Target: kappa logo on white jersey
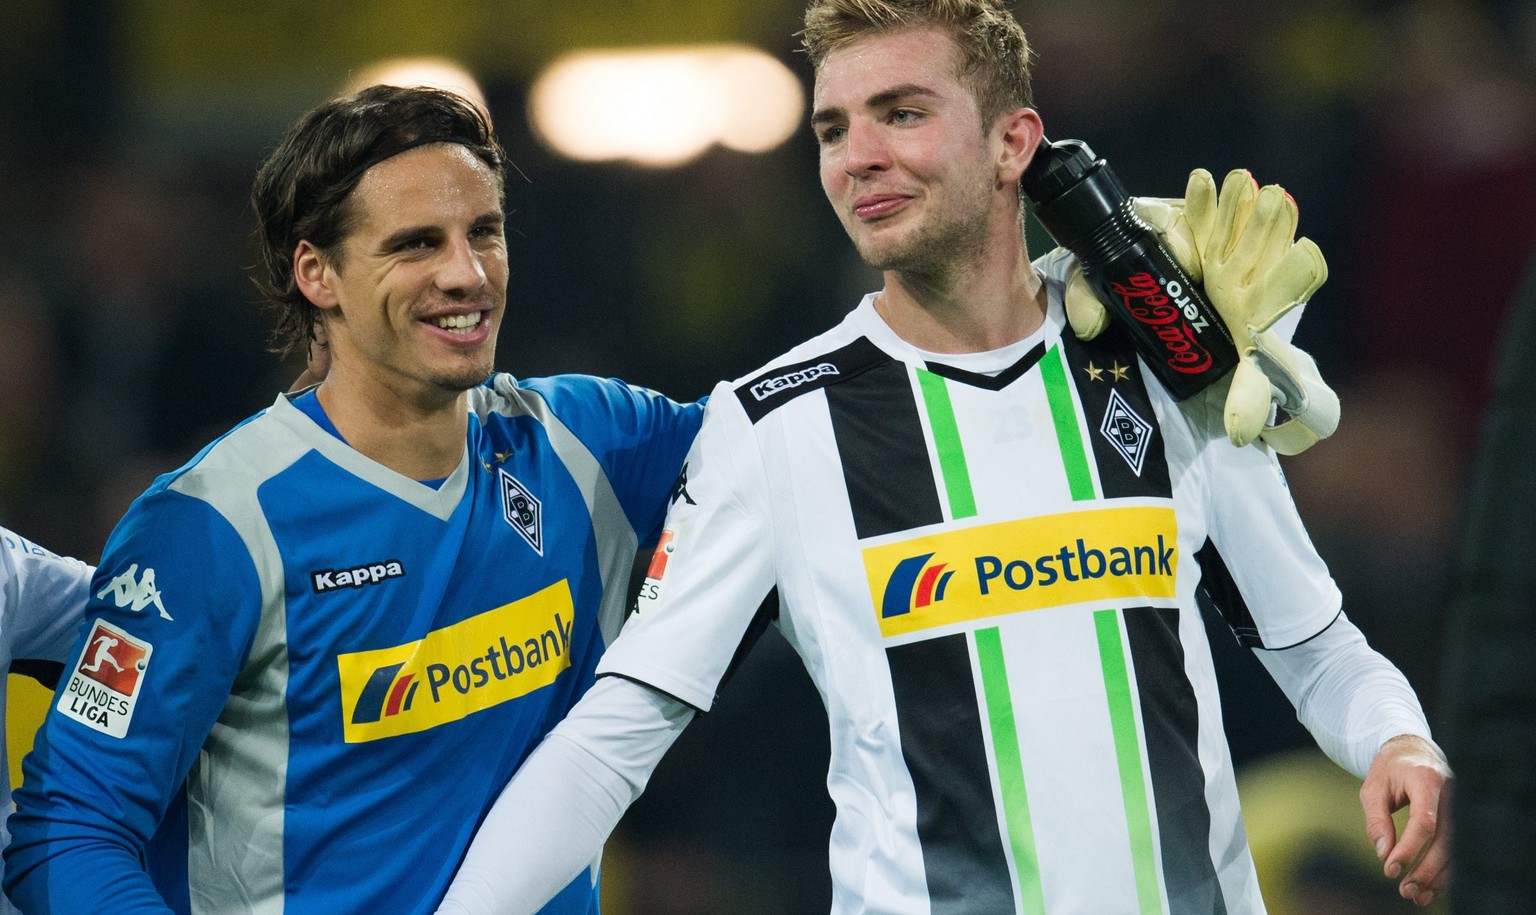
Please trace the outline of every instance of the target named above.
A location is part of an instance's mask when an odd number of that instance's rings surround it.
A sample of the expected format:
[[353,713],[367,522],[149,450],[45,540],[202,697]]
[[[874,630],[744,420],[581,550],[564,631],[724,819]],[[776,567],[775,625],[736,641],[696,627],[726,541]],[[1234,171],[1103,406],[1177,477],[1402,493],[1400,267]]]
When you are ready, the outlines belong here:
[[132,563],[127,570],[111,579],[95,596],[100,600],[111,594],[117,607],[130,609],[135,612],[140,612],[150,605],[154,605],[163,619],[174,620],[164,606],[161,593],[156,586],[156,577],[154,568],[147,567],[139,575],[137,563]]
[[759,402],[782,390],[798,387],[816,380],[821,377],[840,374],[837,366],[829,362],[822,362],[760,381],[752,386],[751,393]]
[[60,689],[56,705],[59,712],[109,736],[122,739],[127,732],[153,648],[150,643],[139,640],[111,624],[98,620],[94,625],[66,686]]
[[1099,430],[1130,466],[1139,478],[1148,451],[1154,427],[1135,412],[1116,390],[1112,390],[1101,426]]
[[542,556],[542,509],[540,500],[525,486],[504,469],[499,469],[499,475],[502,505],[505,520],[521,535],[538,554]]

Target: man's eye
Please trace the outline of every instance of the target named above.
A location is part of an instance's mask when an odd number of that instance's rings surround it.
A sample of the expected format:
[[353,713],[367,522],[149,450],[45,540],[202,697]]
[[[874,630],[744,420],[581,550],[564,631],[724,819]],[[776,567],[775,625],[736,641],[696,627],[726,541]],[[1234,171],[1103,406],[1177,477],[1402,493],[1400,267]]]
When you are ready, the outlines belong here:
[[841,140],[846,133],[846,128],[840,126],[823,128],[818,134],[818,140],[821,144],[826,145],[832,144]]

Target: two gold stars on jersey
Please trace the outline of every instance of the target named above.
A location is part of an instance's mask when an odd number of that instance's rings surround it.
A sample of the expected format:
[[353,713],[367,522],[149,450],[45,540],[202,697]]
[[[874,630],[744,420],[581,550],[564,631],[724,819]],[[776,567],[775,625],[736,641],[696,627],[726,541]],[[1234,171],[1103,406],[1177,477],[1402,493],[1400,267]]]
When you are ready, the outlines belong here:
[[1123,366],[1116,360],[1111,368],[1100,368],[1091,361],[1083,370],[1092,380],[1099,381],[1105,380],[1104,376],[1107,371],[1113,381],[1128,380],[1129,366]]

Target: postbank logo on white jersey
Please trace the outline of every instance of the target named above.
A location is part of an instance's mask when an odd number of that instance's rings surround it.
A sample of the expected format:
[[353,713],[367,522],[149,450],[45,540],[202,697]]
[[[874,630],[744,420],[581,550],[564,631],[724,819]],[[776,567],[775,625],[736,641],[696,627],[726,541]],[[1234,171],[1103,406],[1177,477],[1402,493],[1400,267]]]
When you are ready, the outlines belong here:
[[427,730],[525,695],[552,682],[568,667],[574,610],[568,584],[563,580],[539,592],[428,634],[424,639],[392,647],[337,656],[345,742],[357,743]]
[[131,721],[153,647],[105,621],[97,620],[93,625],[82,654],[70,673],[67,684],[58,691],[57,708],[59,712],[109,736],[123,739]]
[[863,554],[869,586],[883,636],[888,638],[1005,614],[1086,602],[1173,598],[1177,563],[1177,527],[1173,509],[1160,507],[1116,507],[1058,514],[948,531],[866,549]]

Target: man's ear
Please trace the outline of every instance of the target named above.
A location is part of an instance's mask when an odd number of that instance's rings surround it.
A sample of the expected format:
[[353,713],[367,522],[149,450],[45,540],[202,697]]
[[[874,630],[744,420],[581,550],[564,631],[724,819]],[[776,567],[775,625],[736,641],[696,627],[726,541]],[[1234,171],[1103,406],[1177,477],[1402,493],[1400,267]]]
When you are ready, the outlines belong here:
[[293,269],[296,286],[313,304],[322,309],[330,309],[339,306],[339,298],[336,291],[337,274],[329,259],[320,250],[307,240],[301,240],[295,249]]
[[1043,137],[1043,124],[1037,112],[1031,108],[1024,107],[1016,109],[1001,116],[998,122],[1001,142],[998,163],[1000,184],[1016,184],[1035,153]]

